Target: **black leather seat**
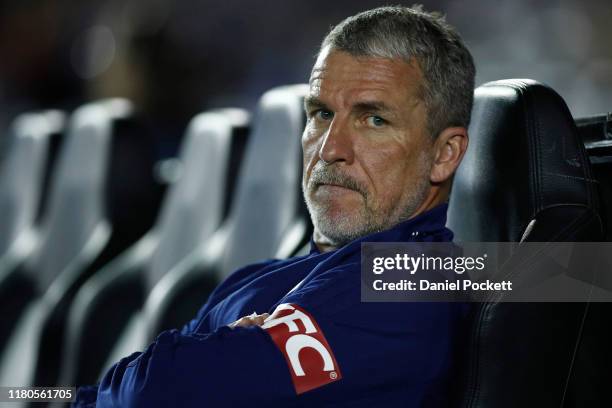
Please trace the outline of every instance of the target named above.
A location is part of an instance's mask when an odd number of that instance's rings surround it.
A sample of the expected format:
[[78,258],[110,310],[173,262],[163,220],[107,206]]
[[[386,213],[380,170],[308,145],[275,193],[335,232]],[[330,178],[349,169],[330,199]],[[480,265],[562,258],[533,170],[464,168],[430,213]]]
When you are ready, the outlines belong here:
[[[86,332],[80,328],[99,324],[100,319],[89,312],[103,309],[94,304],[103,298],[113,298],[117,293],[106,293],[88,290],[94,288],[112,288],[102,280],[130,281],[130,276],[144,277],[148,282],[130,287],[154,287],[148,295],[142,312],[135,314],[130,321],[112,332],[114,346],[107,363],[115,362],[120,358],[143,348],[162,330],[181,326],[193,318],[210,293],[223,278],[237,267],[266,258],[291,256],[308,241],[310,227],[301,195],[301,136],[305,123],[303,98],[307,90],[307,85],[277,87],[265,93],[259,103],[253,126],[236,181],[236,191],[224,222],[214,233],[167,273],[141,273],[128,269],[114,268],[116,273],[100,275],[86,285],[79,295],[78,303],[84,305],[92,303],[81,312],[76,306],[71,312],[71,327],[90,339],[92,331]],[[63,378],[92,383],[93,372],[89,369],[75,374],[74,370]],[[143,293],[123,285],[123,298],[140,300]],[[124,260],[127,266],[138,265],[133,255]],[[176,231],[179,226],[169,223],[169,231]],[[66,348],[70,350],[74,349],[74,343],[69,341]],[[201,175],[196,172],[192,181],[196,183]]]
[[[604,233],[596,184],[593,178],[590,165],[573,120],[562,98],[550,88],[530,80],[503,80],[486,84],[476,89],[468,152],[456,175],[450,200],[448,225],[455,233],[455,241],[527,241],[540,242],[563,241],[601,241]],[[571,380],[584,322],[588,315],[589,305],[584,303],[512,303],[491,302],[476,305],[467,344],[458,352],[466,358],[458,375],[457,406],[478,408],[521,407],[561,407],[574,386]]]
[[209,294],[221,280],[239,267],[268,258],[285,258],[292,255],[302,247],[309,239],[311,227],[301,192],[301,137],[305,124],[303,99],[308,89],[307,85],[294,85],[275,88],[265,93],[259,103],[252,132],[237,183],[236,196],[226,221],[203,247],[195,251],[163,278],[153,290],[148,299],[144,310],[147,329],[147,341],[151,341],[160,331],[181,326],[194,316]]
[[70,310],[64,357],[60,376],[61,383],[82,385],[95,383],[104,365],[109,359],[121,332],[130,331],[128,341],[140,344],[141,328],[139,311],[152,287],[171,269],[212,235],[225,218],[231,201],[233,181],[238,170],[247,137],[249,118],[248,112],[236,109],[227,109],[199,114],[189,124],[177,164],[181,175],[166,195],[158,219],[152,231],[118,256],[84,284],[77,294]]
[[[612,393],[610,389],[612,378],[612,303],[591,303],[589,307],[589,312],[585,320],[581,340],[577,352],[569,388],[566,398],[566,407],[612,407]],[[605,241],[612,242],[612,113],[576,119],[576,122],[587,151],[593,172],[594,178],[598,181],[599,193],[602,203],[602,214],[606,228]]]
[[0,318],[0,350],[2,350],[23,310],[34,294],[31,281],[26,275],[14,273],[15,269],[25,261],[35,248],[41,214],[45,206],[50,175],[54,167],[57,149],[61,142],[65,121],[65,115],[59,111],[23,113],[15,119],[11,127],[10,138],[0,170],[0,308],[2,312]]
[[71,115],[68,131],[51,181],[49,201],[41,223],[41,233],[35,249],[21,267],[11,272],[27,277],[31,283],[32,298],[16,327],[3,353],[0,368],[0,382],[4,385],[27,385],[50,386],[55,384],[61,359],[61,344],[68,308],[76,291],[84,281],[117,254],[145,233],[152,225],[161,198],[162,188],[153,178],[155,154],[153,143],[141,122],[133,114],[131,104],[124,100],[114,99],[91,103],[80,108]]

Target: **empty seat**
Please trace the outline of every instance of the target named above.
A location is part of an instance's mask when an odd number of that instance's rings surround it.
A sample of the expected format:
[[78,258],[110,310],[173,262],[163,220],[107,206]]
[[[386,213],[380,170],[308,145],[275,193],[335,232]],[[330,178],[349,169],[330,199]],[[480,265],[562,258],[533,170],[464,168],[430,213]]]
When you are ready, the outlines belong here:
[[[600,241],[603,236],[599,199],[589,163],[572,118],[562,98],[550,88],[530,80],[504,80],[485,84],[476,90],[468,151],[456,175],[449,205],[448,226],[455,232],[456,241]],[[586,303],[514,303],[488,302],[475,305],[474,317],[468,340],[461,353],[465,357],[464,368],[455,376],[458,380],[458,406],[481,407],[516,407],[520,406],[559,407],[563,404],[588,308]]]
[[244,110],[226,109],[201,114],[195,117],[189,125],[179,157],[174,166],[180,177],[171,188],[164,201],[159,217],[153,230],[110,263],[84,285],[79,292],[71,309],[61,377],[61,382],[67,384],[85,384],[95,382],[117,338],[129,323],[134,337],[129,340],[138,341],[139,316],[138,311],[144,303],[146,295],[150,290],[167,272],[212,235],[227,214],[235,176],[241,160],[247,136],[249,116]]
[[12,123],[10,144],[0,171],[0,309],[3,313],[0,317],[0,349],[1,351],[26,303],[33,295],[31,282],[24,275],[12,273],[27,257],[36,245],[38,216],[43,205],[48,176],[51,172],[55,148],[64,126],[64,114],[58,111],[49,111],[22,114]]
[[5,154],[6,158],[0,170],[0,257],[4,257],[18,241],[21,234],[34,227],[41,199],[50,150],[53,136],[61,132],[64,124],[64,115],[58,111],[23,114],[16,118],[12,125],[9,149]]
[[160,220],[159,246],[153,255],[150,271],[147,276],[150,289],[161,279],[163,275],[210,237],[227,215],[235,187],[235,181],[242,161],[248,134],[249,114],[245,111],[237,109],[225,109],[201,114],[194,118],[187,135],[188,140],[181,154],[183,164],[182,169],[182,179],[168,199]]
[[306,119],[303,106],[303,100],[308,90],[307,85],[297,85],[276,88],[263,95],[259,104],[253,135],[249,145],[244,167],[240,175],[236,199],[225,228],[227,235],[217,268],[221,278],[239,268],[267,257],[287,257],[303,242],[309,227],[309,218],[303,201],[301,187],[302,164],[301,136],[304,129]]
[[[612,394],[609,389],[612,369],[612,303],[591,303],[585,320],[582,334],[576,355],[565,401],[565,408],[612,406]],[[598,181],[599,193],[602,203],[602,215],[606,229],[605,241],[612,242],[612,114],[609,113],[576,119],[576,123],[585,146],[593,171],[593,176]],[[612,271],[601,271],[608,274],[612,277]]]
[[141,349],[159,332],[169,327],[180,327],[194,317],[199,308],[221,280],[235,269],[249,263],[272,257],[287,257],[294,253],[308,241],[311,228],[301,193],[301,136],[305,123],[305,115],[303,111],[303,99],[308,89],[307,85],[293,85],[276,88],[267,92],[260,100],[254,119],[254,123],[237,181],[236,191],[227,219],[205,244],[194,251],[156,283],[146,301],[143,311],[142,323],[145,329],[145,336],[138,336],[136,330],[127,330],[122,335],[109,360],[107,365],[132,352]]
[[32,292],[41,296],[31,302],[19,321],[15,331],[3,353],[0,368],[0,383],[6,385],[54,385],[57,377],[66,312],[77,289],[95,271],[149,229],[156,213],[162,190],[153,178],[154,150],[150,139],[133,117],[131,105],[126,100],[115,99],[93,103],[80,108],[71,115],[68,131],[51,182],[48,205],[42,219],[38,244],[23,266],[12,272],[25,275],[32,284]]
[[301,137],[306,120],[303,108],[303,100],[308,90],[308,85],[291,85],[272,89],[262,96],[258,106],[252,135],[249,140],[244,165],[241,170],[235,198],[228,219],[203,247],[193,253],[169,273],[155,286],[147,301],[145,309],[145,319],[147,326],[147,341],[152,340],[160,331],[181,326],[192,318],[214,288],[231,272],[248,264],[271,258],[285,258],[294,254],[308,241],[312,229],[301,191],[302,162]]

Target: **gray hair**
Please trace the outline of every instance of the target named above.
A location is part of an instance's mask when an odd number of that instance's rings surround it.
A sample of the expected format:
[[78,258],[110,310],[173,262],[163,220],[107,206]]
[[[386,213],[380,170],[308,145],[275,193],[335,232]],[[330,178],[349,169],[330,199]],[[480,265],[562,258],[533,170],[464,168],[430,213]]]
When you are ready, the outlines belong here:
[[469,127],[473,99],[475,68],[472,56],[459,35],[453,27],[446,23],[444,16],[438,13],[423,11],[422,6],[417,5],[410,8],[401,6],[382,7],[362,12],[346,19],[334,27],[325,38],[321,46],[321,50],[329,46],[333,50],[343,51],[355,56],[401,59],[407,62],[414,58],[422,71],[424,79],[421,89],[421,97],[427,110],[428,131],[434,137],[447,127],[456,126]]

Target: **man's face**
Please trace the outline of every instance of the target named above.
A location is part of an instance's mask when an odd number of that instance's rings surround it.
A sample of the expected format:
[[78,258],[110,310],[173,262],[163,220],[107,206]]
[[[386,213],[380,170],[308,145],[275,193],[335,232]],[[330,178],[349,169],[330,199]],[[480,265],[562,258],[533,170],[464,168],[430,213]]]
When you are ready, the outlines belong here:
[[426,130],[426,109],[419,96],[422,75],[417,65],[398,60],[352,56],[344,52],[324,49],[315,63],[310,80],[310,91],[305,103],[308,120],[302,139],[304,162],[303,191],[315,229],[315,238],[327,245],[338,247],[358,237],[386,229],[411,217],[423,201],[429,189],[429,176],[431,167],[433,142]]

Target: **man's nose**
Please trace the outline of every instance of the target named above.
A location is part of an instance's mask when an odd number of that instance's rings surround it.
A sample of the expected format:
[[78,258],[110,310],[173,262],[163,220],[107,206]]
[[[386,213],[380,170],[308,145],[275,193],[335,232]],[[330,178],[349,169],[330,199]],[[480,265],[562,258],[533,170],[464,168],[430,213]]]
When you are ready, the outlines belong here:
[[324,162],[328,164],[339,162],[344,162],[349,165],[353,163],[354,158],[353,141],[350,126],[347,120],[343,120],[336,116],[332,121],[323,139],[323,141],[319,150],[319,158]]

